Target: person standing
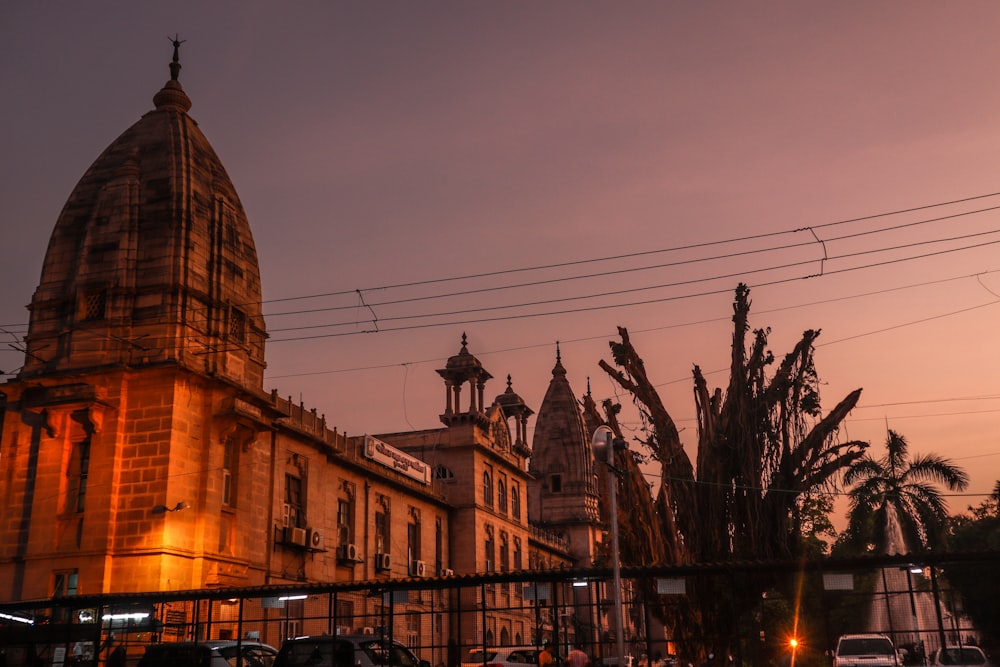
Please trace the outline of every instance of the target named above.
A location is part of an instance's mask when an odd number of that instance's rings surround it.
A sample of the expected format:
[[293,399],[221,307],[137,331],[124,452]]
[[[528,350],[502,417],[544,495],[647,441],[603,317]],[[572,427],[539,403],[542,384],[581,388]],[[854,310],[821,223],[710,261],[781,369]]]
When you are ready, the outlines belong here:
[[538,655],[537,663],[539,667],[553,667],[554,660],[549,641],[548,639],[543,639],[542,643],[543,649]]

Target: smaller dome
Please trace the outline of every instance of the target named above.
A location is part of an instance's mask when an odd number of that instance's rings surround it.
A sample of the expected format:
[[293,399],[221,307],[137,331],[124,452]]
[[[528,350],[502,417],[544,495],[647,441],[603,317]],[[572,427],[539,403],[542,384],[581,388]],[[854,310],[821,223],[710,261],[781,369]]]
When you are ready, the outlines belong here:
[[495,402],[504,408],[505,414],[511,415],[515,411],[527,409],[531,412],[527,407],[522,397],[513,390],[512,385],[512,378],[508,373],[507,380],[507,386],[506,391],[496,397]]
[[458,354],[452,356],[447,360],[445,368],[438,371],[443,377],[455,379],[476,379],[484,381],[493,377],[483,367],[482,363],[467,350],[467,336],[463,331],[461,348]]

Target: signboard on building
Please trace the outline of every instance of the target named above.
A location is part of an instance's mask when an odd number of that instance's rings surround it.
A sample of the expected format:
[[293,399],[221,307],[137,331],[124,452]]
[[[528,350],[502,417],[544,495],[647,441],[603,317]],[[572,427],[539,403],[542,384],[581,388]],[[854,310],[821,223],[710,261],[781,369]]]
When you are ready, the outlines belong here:
[[365,437],[364,456],[369,459],[403,474],[419,482],[429,485],[431,480],[430,466],[424,462],[401,451],[374,437],[367,435]]

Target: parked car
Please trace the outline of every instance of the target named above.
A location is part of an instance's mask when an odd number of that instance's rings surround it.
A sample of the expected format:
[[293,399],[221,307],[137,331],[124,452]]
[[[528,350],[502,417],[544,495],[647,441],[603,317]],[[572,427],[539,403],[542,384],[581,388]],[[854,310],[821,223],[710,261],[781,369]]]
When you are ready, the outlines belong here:
[[239,655],[243,654],[242,667],[272,667],[278,650],[268,645],[250,641],[218,640],[217,641],[185,642],[153,644],[146,647],[144,655],[140,659],[137,667],[240,667]]
[[429,662],[418,658],[403,644],[380,636],[366,635],[319,635],[292,638],[284,642],[275,659],[273,667],[431,667]]
[[888,636],[880,634],[844,634],[838,640],[834,655],[833,667],[898,667],[901,663],[899,656],[891,640]]
[[963,667],[971,666],[980,667],[986,666],[990,664],[989,660],[981,648],[977,646],[967,645],[961,646],[952,646],[937,650],[933,654],[930,665],[946,665],[954,667],[958,666]]
[[488,647],[484,650],[481,646],[468,650],[462,659],[461,667],[516,667],[526,665],[537,665],[540,648],[533,646],[506,646],[502,647]]

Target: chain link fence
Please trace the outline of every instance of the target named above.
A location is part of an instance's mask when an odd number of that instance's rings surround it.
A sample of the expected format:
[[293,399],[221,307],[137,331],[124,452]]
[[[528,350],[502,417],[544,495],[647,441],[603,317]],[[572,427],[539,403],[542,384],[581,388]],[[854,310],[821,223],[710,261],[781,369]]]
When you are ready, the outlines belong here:
[[[947,574],[955,563],[997,572],[998,553],[916,559],[912,557],[790,563],[735,563],[622,569],[624,659],[614,655],[619,626],[615,618],[608,568],[497,573],[486,575],[111,595],[78,596],[42,601],[0,604],[0,643],[3,667],[97,667],[108,664],[113,650],[121,646],[127,665],[135,665],[150,643],[212,641],[278,647],[288,638],[306,635],[334,635],[387,638],[404,644],[432,667],[492,666],[492,647],[522,647],[518,660],[530,660],[543,643],[550,643],[558,657],[565,657],[574,645],[580,645],[596,666],[660,667],[697,665],[825,665],[840,634],[878,631],[892,638],[905,664],[925,664],[938,647],[992,642],[968,615]],[[721,625],[706,622],[709,617],[729,619]],[[240,667],[246,662],[237,653],[231,664]]]

